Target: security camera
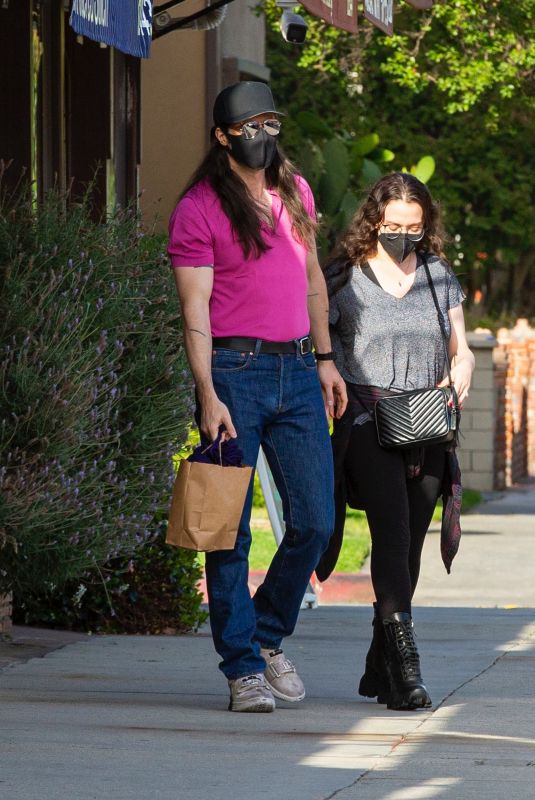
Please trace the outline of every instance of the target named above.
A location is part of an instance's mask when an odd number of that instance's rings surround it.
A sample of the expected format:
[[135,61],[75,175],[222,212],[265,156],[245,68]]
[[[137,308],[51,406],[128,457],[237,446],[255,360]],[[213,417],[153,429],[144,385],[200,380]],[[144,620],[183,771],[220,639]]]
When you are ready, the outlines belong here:
[[286,9],[283,11],[280,23],[281,31],[284,38],[287,42],[302,44],[305,40],[308,26],[303,17]]

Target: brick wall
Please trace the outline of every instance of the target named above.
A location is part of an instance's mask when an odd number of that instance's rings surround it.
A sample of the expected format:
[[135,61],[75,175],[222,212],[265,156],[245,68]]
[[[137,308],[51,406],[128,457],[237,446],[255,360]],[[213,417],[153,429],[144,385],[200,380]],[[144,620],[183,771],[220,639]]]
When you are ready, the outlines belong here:
[[535,475],[535,328],[531,328],[526,320],[520,318],[513,329],[499,329],[496,340],[486,329],[467,334],[468,342],[475,355],[476,365],[469,397],[463,410],[461,427],[462,437],[458,452],[463,474],[463,483],[466,487],[486,491],[509,487],[523,478]]
[[531,477],[535,476],[535,335],[528,340],[529,364],[529,371],[527,395],[527,410],[526,414],[527,422],[527,475]]
[[0,595],[0,636],[10,632],[12,624],[11,621],[11,596],[7,595]]
[[519,319],[513,329],[499,329],[497,336],[497,346],[494,353],[495,367],[496,402],[495,473],[495,488],[500,489],[510,486],[522,478],[535,475],[535,329],[530,327],[527,320]]

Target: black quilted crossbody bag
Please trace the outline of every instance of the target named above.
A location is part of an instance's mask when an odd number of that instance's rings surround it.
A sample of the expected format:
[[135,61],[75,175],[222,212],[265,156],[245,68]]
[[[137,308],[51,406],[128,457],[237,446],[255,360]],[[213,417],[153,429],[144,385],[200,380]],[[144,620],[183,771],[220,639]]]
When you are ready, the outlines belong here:
[[[375,404],[375,417],[379,443],[384,448],[392,448],[409,449],[456,441],[460,422],[460,411],[457,395],[451,379],[450,364],[448,350],[448,339],[426,257],[422,255],[423,263],[435,306],[445,349],[448,380],[448,387],[414,390],[381,398]],[[454,401],[449,405],[450,400]]]

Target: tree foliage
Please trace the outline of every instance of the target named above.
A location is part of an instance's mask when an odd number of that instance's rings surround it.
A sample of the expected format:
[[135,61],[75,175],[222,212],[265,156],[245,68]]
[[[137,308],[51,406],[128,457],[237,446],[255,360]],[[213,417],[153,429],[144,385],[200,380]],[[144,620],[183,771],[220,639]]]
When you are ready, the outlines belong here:
[[454,0],[436,3],[428,13],[418,14],[406,7],[396,16],[396,27],[399,31],[393,38],[383,38],[380,47],[386,56],[380,71],[400,86],[419,92],[433,86],[444,97],[446,113],[467,112],[482,101],[488,116],[497,123],[508,101],[525,103],[527,107],[533,108],[533,94],[531,84],[535,67],[535,33],[533,22],[535,7],[533,0],[488,0],[484,4],[477,0]]
[[474,0],[438,0],[430,11],[420,12],[402,2],[397,3],[394,37],[387,37],[361,18],[361,29],[356,36],[337,30],[321,20],[308,16],[309,35],[303,48],[291,48],[278,33],[279,11],[271,0],[266,0],[265,11],[269,23],[268,58],[275,95],[291,114],[285,125],[283,142],[298,163],[303,155],[294,114],[301,111],[313,112],[333,131],[359,137],[374,131],[395,155],[388,168],[401,169],[417,162],[425,153],[433,156],[437,166],[430,185],[435,197],[441,201],[451,241],[449,254],[474,301],[482,298],[481,311],[498,315],[508,310],[535,315],[535,227],[532,222],[534,199],[532,172],[535,154],[534,97],[533,78],[535,66],[535,0],[491,0],[483,4]]

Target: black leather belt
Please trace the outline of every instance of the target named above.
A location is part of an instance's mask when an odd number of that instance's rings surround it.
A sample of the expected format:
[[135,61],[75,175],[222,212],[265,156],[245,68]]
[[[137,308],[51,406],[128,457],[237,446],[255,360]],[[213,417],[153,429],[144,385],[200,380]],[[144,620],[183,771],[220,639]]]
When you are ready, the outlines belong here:
[[[312,352],[313,348],[312,340],[310,336],[306,336],[301,338],[283,342],[275,342],[246,337],[213,337],[212,342],[214,348],[221,348],[247,352],[254,352],[278,354],[299,353],[302,355]],[[260,348],[258,349],[258,343],[260,343]]]

